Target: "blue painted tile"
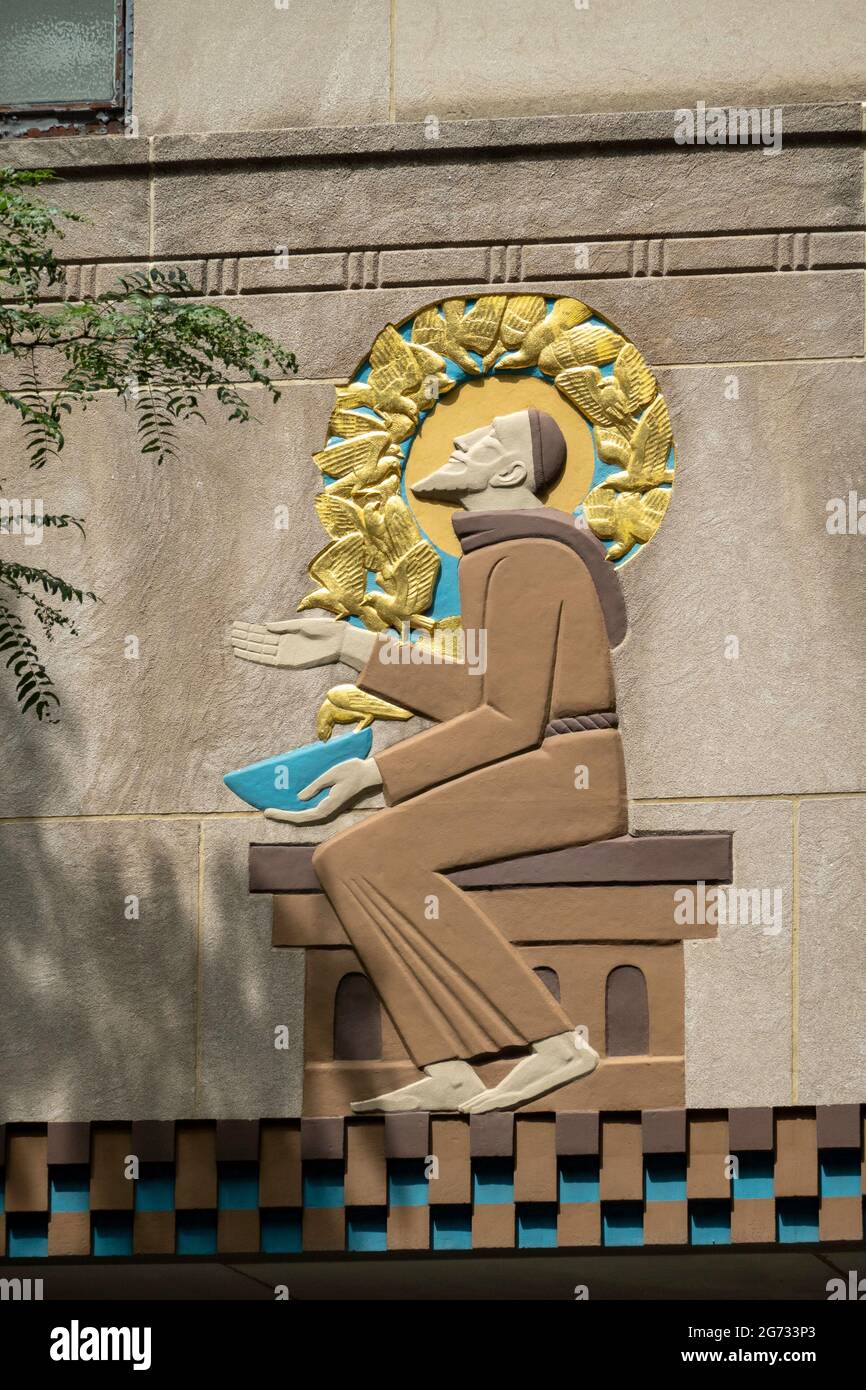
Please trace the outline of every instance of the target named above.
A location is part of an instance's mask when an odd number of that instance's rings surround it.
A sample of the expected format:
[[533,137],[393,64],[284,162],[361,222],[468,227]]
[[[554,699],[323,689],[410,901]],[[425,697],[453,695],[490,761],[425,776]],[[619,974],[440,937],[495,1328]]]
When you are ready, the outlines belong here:
[[181,1255],[206,1255],[215,1254],[217,1250],[217,1214],[213,1211],[178,1211],[176,1218],[176,1254]]
[[819,1238],[818,1200],[813,1198],[786,1198],[777,1200],[776,1208],[778,1239],[779,1243],[817,1242]]
[[393,1159],[388,1161],[388,1205],[399,1207],[428,1205],[429,1199],[429,1183],[425,1175],[425,1159]]
[[260,1228],[260,1246],[262,1253],[279,1254],[301,1253],[302,1249],[302,1212],[298,1209],[265,1209],[261,1211]]
[[28,1214],[15,1213],[7,1216],[7,1253],[10,1258],[34,1258],[48,1256],[48,1213]]
[[134,1206],[136,1211],[145,1212],[165,1212],[174,1210],[175,1188],[175,1172],[174,1165],[169,1163],[141,1163],[139,1173],[139,1177],[135,1184]]
[[557,1248],[557,1207],[555,1203],[524,1203],[517,1206],[517,1247],[526,1249],[533,1248]]
[[731,1243],[731,1203],[723,1199],[692,1200],[689,1204],[689,1219],[690,1241],[691,1245],[726,1245]]
[[258,1164],[254,1162],[223,1162],[218,1165],[218,1209],[223,1210],[256,1210],[258,1206],[259,1178]]
[[599,1199],[599,1159],[594,1156],[561,1156],[558,1161],[559,1175],[559,1203],[596,1203]]
[[379,1208],[347,1208],[347,1250],[352,1251],[383,1251],[387,1249],[387,1211],[385,1207]]
[[841,1197],[860,1196],[861,1188],[860,1156],[859,1149],[824,1149],[819,1152],[820,1195],[826,1197]]
[[303,1164],[303,1203],[306,1208],[340,1208],[344,1202],[344,1166],[341,1160],[313,1160]]
[[643,1246],[643,1203],[634,1201],[621,1201],[602,1203],[602,1220],[603,1246]]
[[514,1197],[513,1158],[476,1158],[472,1163],[473,1191],[473,1199],[476,1205],[499,1205],[513,1203]]
[[744,1152],[737,1155],[738,1167],[732,1181],[733,1196],[737,1200],[766,1199],[774,1197],[773,1154],[763,1152]]
[[471,1206],[432,1206],[431,1211],[431,1249],[436,1250],[468,1250],[472,1248],[471,1227]]
[[648,1154],[644,1160],[644,1190],[646,1202],[685,1201],[687,1196],[686,1181],[686,1155],[676,1154]]
[[133,1254],[133,1216],[131,1212],[100,1212],[93,1214],[91,1230],[92,1242],[92,1255],[97,1256],[129,1256]]
[[49,1171],[50,1212],[55,1213],[85,1212],[89,1210],[89,1169],[87,1165],[74,1165],[72,1166],[52,1166]]

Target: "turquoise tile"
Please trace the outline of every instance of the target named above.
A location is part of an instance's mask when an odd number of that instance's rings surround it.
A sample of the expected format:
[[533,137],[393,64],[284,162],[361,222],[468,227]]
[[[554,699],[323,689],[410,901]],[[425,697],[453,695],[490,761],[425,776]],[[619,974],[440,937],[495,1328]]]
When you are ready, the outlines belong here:
[[727,1245],[731,1243],[731,1203],[724,1199],[696,1200],[689,1203],[689,1219],[690,1241],[691,1245]]
[[525,1249],[557,1248],[557,1207],[555,1203],[524,1203],[517,1206],[517,1247]]
[[848,1197],[861,1195],[861,1170],[859,1149],[824,1149],[819,1152],[820,1195],[826,1197]]
[[141,1163],[139,1177],[135,1184],[134,1207],[137,1212],[169,1212],[174,1210],[175,1190],[175,1172],[174,1165],[167,1163]]
[[210,1255],[217,1253],[217,1213],[213,1211],[179,1211],[176,1217],[176,1254],[181,1255]]
[[417,1159],[393,1159],[388,1161],[388,1201],[390,1206],[400,1207],[429,1205],[429,1183],[425,1175],[426,1161],[422,1158]]
[[475,1205],[499,1205],[512,1203],[514,1199],[514,1170],[513,1159],[507,1158],[490,1157],[474,1159],[472,1163],[473,1197]]
[[100,1212],[93,1214],[91,1230],[92,1243],[91,1247],[93,1256],[131,1256],[133,1252],[133,1216],[131,1212]]
[[90,1178],[88,1165],[73,1165],[71,1166],[52,1166],[49,1171],[50,1212],[55,1213],[85,1212],[89,1210],[89,1190]]
[[302,1214],[300,1209],[266,1209],[261,1211],[260,1230],[260,1246],[262,1253],[277,1254],[293,1254],[302,1252]]
[[24,1214],[17,1213],[7,1215],[7,1253],[9,1258],[36,1258],[48,1256],[48,1213]]
[[256,1210],[258,1206],[259,1184],[259,1173],[258,1164],[254,1162],[223,1162],[218,1165],[218,1210]]
[[303,1166],[303,1202],[305,1207],[323,1209],[331,1209],[344,1206],[344,1166],[341,1160],[315,1160],[305,1162]]
[[622,1201],[602,1203],[602,1220],[603,1246],[643,1246],[643,1203],[634,1201]]
[[347,1208],[347,1250],[352,1251],[383,1251],[387,1249],[387,1208]]
[[685,1201],[687,1196],[686,1181],[686,1159],[684,1154],[647,1154],[644,1160],[644,1190],[646,1202],[658,1202]]
[[433,1250],[468,1250],[472,1248],[471,1225],[471,1206],[432,1206],[431,1211],[431,1246]]
[[776,1205],[778,1243],[818,1242],[819,1238],[818,1200],[814,1198],[779,1198]]
[[774,1194],[774,1174],[773,1154],[766,1152],[744,1152],[734,1156],[738,1161],[732,1181],[733,1197],[737,1200],[773,1199]]
[[595,1156],[561,1156],[558,1161],[559,1200],[561,1204],[572,1203],[597,1203],[599,1199],[599,1159]]

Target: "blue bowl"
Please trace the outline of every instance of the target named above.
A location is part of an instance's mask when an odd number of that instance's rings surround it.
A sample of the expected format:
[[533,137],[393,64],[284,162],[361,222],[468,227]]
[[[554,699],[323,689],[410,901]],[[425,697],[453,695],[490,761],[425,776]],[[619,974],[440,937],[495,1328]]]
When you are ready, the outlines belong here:
[[315,807],[327,794],[327,787],[308,800],[298,801],[298,793],[323,773],[342,762],[354,758],[367,758],[372,748],[372,730],[368,728],[337,736],[326,742],[318,741],[225,774],[224,782],[241,799],[259,810],[273,809],[300,811]]

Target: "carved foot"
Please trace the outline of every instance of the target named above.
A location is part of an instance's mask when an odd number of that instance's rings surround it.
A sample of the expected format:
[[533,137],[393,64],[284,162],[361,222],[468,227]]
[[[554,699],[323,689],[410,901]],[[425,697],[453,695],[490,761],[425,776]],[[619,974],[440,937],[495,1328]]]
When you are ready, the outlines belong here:
[[520,1061],[497,1086],[470,1098],[459,1106],[462,1113],[473,1113],[511,1109],[593,1071],[599,1063],[599,1055],[588,1045],[576,1046],[574,1034],[569,1032],[535,1043],[530,1056]]

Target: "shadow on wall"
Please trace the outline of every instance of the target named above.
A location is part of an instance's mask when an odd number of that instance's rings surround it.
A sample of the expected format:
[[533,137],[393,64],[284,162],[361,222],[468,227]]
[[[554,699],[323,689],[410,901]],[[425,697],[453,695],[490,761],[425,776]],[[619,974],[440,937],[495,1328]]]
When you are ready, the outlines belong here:
[[[7,820],[0,825],[0,878],[3,906],[0,934],[0,1016],[3,1022],[0,1056],[0,1121],[108,1118],[133,1115],[164,1117],[192,1110],[194,1065],[195,909],[196,826],[173,823]],[[65,708],[61,726],[47,727],[18,712],[10,684],[3,682],[0,709],[13,739],[24,742],[31,776],[53,786],[57,779],[56,739],[77,745],[81,733],[78,718]]]

